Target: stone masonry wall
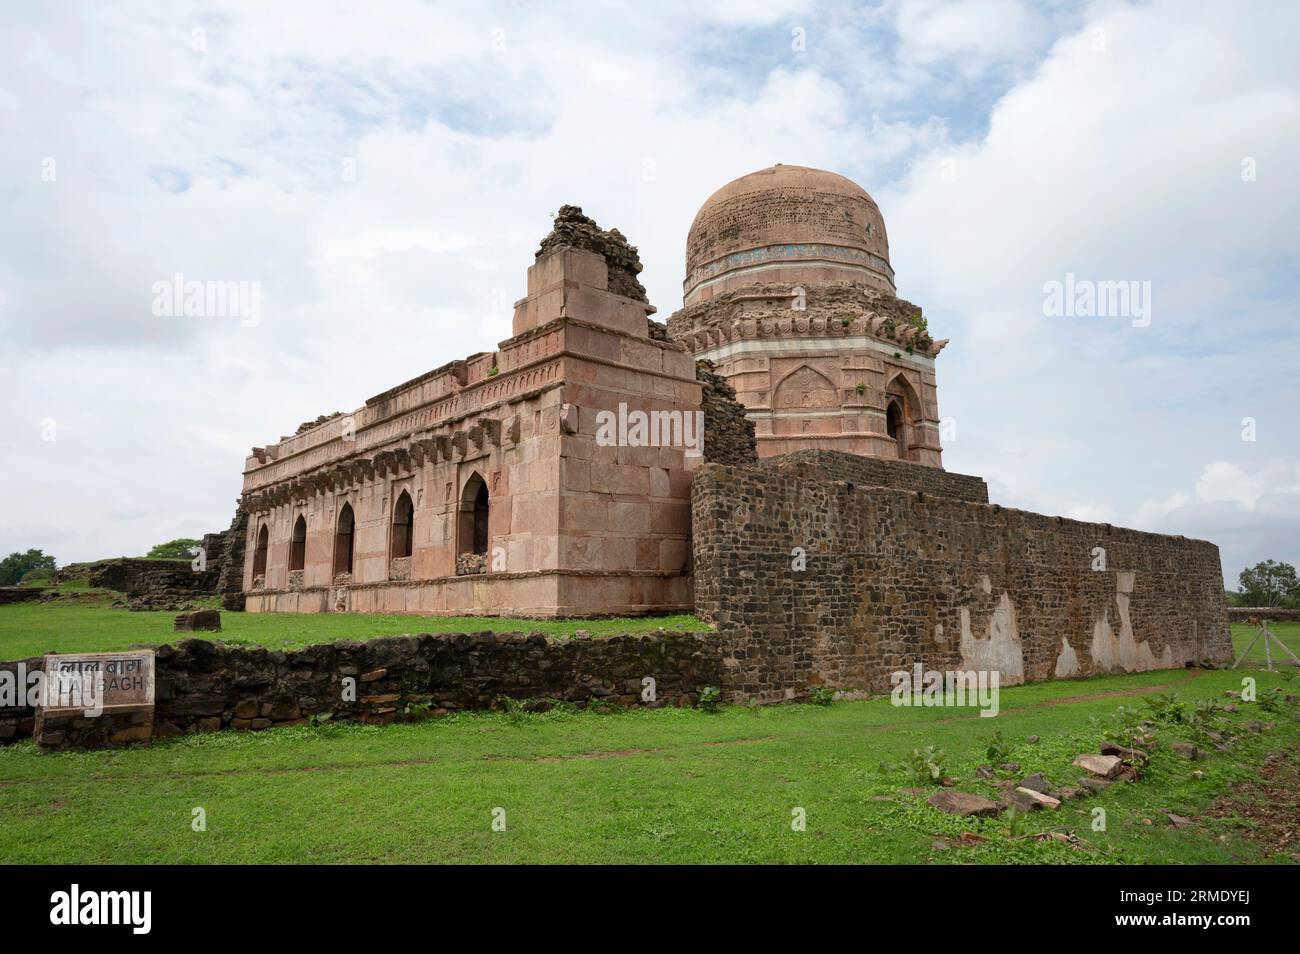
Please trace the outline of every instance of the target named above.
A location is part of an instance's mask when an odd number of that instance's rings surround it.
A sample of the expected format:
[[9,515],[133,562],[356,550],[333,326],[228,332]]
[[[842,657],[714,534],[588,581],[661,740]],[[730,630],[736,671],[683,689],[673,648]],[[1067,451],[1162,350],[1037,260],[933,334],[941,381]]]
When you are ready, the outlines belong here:
[[[619,705],[691,705],[703,687],[720,685],[722,671],[712,633],[660,632],[553,640],[540,633],[472,633],[401,636],[358,642],[344,641],[285,651],[230,646],[192,638],[157,649],[154,737],[222,728],[259,729],[281,724],[300,724],[314,715],[330,713],[333,718],[386,725],[425,710],[444,711],[488,708],[503,696],[523,700],[552,699],[577,703],[604,701]],[[35,712],[30,708],[0,708],[0,744],[31,735]],[[655,679],[655,702],[642,702],[643,678]],[[355,681],[355,701],[345,700],[345,677]],[[28,672],[43,668],[43,657],[23,661]],[[18,662],[0,663],[2,669],[16,670]]]
[[1247,623],[1253,619],[1258,619],[1276,622],[1293,622],[1300,621],[1300,609],[1292,609],[1272,607],[1228,607],[1227,613],[1231,622],[1238,623]]
[[184,609],[193,601],[212,596],[216,592],[217,574],[210,566],[205,572],[195,572],[189,560],[164,560],[133,558],[119,558],[92,565],[87,575],[90,586],[126,593],[129,608],[137,610],[146,609]]
[[859,455],[827,450],[804,450],[763,459],[759,465],[766,470],[785,475],[846,481],[857,486],[886,487],[948,497],[975,503],[988,503],[987,483],[980,477],[955,473],[900,460],[864,457]]
[[758,459],[754,423],[747,418],[745,406],[737,400],[734,388],[717,372],[711,361],[696,361],[696,376],[702,385],[702,408],[704,416],[703,456],[706,461],[728,464],[741,464],[756,463]]
[[[221,598],[222,608],[231,611],[242,611],[245,607],[245,597],[243,591],[243,573],[246,541],[248,534],[248,514],[241,499],[238,504],[230,527],[221,534],[222,548],[216,559],[217,591]],[[212,567],[213,554],[209,552],[209,567]]]
[[[716,623],[725,669],[723,688],[727,697],[771,701],[799,696],[815,684],[852,692],[888,692],[890,673],[918,662],[933,670],[999,670],[1003,684],[1106,672],[1136,671],[1232,659],[1218,549],[1209,543],[1051,517],[923,493],[877,488],[774,470],[705,464],[692,484],[696,614]],[[1098,546],[1105,549],[1105,570],[1094,570]],[[800,570],[796,548],[802,548],[807,564]]]

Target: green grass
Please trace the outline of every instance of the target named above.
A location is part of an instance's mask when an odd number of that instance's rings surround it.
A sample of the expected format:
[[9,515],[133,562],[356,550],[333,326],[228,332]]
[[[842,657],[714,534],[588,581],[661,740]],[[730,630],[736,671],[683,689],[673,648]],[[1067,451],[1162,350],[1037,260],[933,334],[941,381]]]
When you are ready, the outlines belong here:
[[[286,649],[343,639],[365,640],[381,636],[437,632],[522,631],[564,636],[579,630],[602,634],[656,630],[708,630],[707,626],[689,615],[568,621],[525,620],[489,617],[439,617],[412,615],[222,613],[222,632],[212,635],[230,644]],[[50,652],[85,652],[118,650],[136,646],[156,646],[193,635],[173,632],[174,612],[136,611],[106,607],[109,594],[97,601],[92,590],[80,589],[89,597],[43,604],[29,603],[0,606],[0,660],[22,659]]]
[[[1255,863],[1270,859],[1237,819],[1209,819],[1203,811],[1215,797],[1258,775],[1265,754],[1282,750],[1300,760],[1300,727],[1294,703],[1278,714],[1247,703],[1228,720],[1274,722],[1264,734],[1242,733],[1232,750],[1192,764],[1168,750],[1178,732],[1164,731],[1144,779],[1031,816],[964,820],[930,809],[904,768],[914,750],[937,747],[960,790],[996,797],[992,783],[974,776],[996,731],[1001,733],[1024,774],[1040,771],[1057,784],[1075,784],[1082,772],[1069,764],[1076,753],[1097,751],[1103,720],[1153,694],[1173,692],[1182,700],[1219,700],[1250,674],[1270,700],[1276,685],[1300,692],[1300,674],[1263,672],[1178,670],[1040,683],[1002,690],[998,718],[979,718],[973,710],[894,708],[886,698],[812,706],[725,707],[716,714],[677,709],[620,712],[470,713],[381,728],[348,724],[192,735],[125,750],[43,755],[28,741],[0,748],[0,857],[9,863],[396,862],[528,862]],[[700,627],[692,617],[555,623],[401,616],[226,614],[223,638],[281,648],[332,639],[442,630],[524,629],[558,632]],[[92,595],[52,604],[0,606],[0,658],[173,641],[171,614],[108,609]],[[1169,811],[1198,820],[1189,828],[1173,829],[1165,818]],[[1050,831],[1077,835],[1077,846],[1036,837]],[[1277,634],[1296,646],[1300,625],[1284,623]],[[1091,830],[1095,807],[1106,809],[1106,832]],[[505,809],[507,831],[492,831],[493,809]],[[190,828],[195,807],[206,811],[207,831]],[[794,808],[806,811],[806,831],[790,828]],[[958,842],[964,831],[987,839],[970,847]],[[1249,628],[1236,625],[1233,639],[1243,648]]]
[[[1300,658],[1300,622],[1271,622],[1268,629]],[[1259,629],[1244,623],[1233,623],[1231,627],[1234,646],[1234,659],[1246,649]],[[1247,657],[1248,660],[1262,662],[1266,659],[1262,637]],[[1289,657],[1273,644],[1271,648],[1274,665],[1285,663],[1294,668]]]
[[[0,854],[10,863],[63,862],[499,862],[1243,863],[1261,861],[1262,851],[1228,821],[1209,821],[1176,831],[1165,820],[1166,811],[1194,817],[1218,794],[1252,775],[1266,751],[1300,746],[1300,722],[1243,705],[1237,720],[1272,719],[1277,727],[1262,735],[1244,734],[1232,752],[1193,764],[1160,747],[1144,781],[1116,785],[1100,796],[1018,819],[962,820],[928,808],[901,768],[914,748],[941,747],[961,790],[993,795],[993,787],[972,775],[996,729],[1008,740],[1023,772],[1041,771],[1057,783],[1072,784],[1082,773],[1068,763],[1080,751],[1096,751],[1100,731],[1089,723],[1150,692],[1172,691],[1185,700],[1221,698],[1223,690],[1241,686],[1239,673],[1166,671],[1127,676],[1043,683],[1003,690],[998,718],[979,718],[972,710],[892,708],[887,698],[811,706],[728,707],[713,715],[690,709],[637,710],[619,714],[559,711],[532,715],[474,713],[382,728],[341,725],[193,735],[128,750],[50,755],[39,753],[30,741],[0,750]],[[965,830],[989,839],[973,847],[934,848],[935,838],[953,839]],[[1048,830],[1077,833],[1079,847],[1032,837]],[[1107,831],[1091,831],[1092,808],[1106,808]],[[807,831],[791,830],[792,809],[806,810]],[[206,811],[207,831],[190,829],[194,808]],[[506,832],[490,828],[495,807],[506,810]],[[1285,677],[1254,673],[1265,692]]]

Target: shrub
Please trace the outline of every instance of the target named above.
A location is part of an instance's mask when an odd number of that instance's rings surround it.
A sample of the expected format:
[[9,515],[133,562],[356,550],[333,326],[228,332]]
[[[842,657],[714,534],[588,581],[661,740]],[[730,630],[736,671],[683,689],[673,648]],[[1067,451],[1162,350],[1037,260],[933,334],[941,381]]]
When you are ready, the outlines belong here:
[[828,706],[834,701],[835,691],[825,686],[814,686],[809,688],[806,701],[811,704],[823,706]]
[[921,749],[914,749],[906,767],[909,778],[918,784],[938,784],[945,775],[946,753],[942,750],[931,745]]
[[995,764],[1009,762],[1011,758],[1011,744],[1003,736],[1000,730],[993,735],[986,749],[986,756],[989,761]]
[[697,707],[707,712],[716,712],[720,708],[722,701],[722,696],[721,691],[718,687],[708,686],[701,690],[697,703]]

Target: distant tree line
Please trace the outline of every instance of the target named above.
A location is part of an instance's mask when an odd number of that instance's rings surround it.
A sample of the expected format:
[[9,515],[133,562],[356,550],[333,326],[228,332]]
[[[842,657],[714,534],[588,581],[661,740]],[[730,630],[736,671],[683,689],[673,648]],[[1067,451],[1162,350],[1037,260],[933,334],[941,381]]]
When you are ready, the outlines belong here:
[[0,562],[0,586],[16,586],[25,578],[34,573],[39,576],[52,576],[56,568],[55,557],[45,554],[39,549],[30,549],[25,552],[14,552]]
[[1266,560],[1244,570],[1239,575],[1239,592],[1227,594],[1229,604],[1236,606],[1288,608],[1300,608],[1300,584],[1295,567],[1285,562]]

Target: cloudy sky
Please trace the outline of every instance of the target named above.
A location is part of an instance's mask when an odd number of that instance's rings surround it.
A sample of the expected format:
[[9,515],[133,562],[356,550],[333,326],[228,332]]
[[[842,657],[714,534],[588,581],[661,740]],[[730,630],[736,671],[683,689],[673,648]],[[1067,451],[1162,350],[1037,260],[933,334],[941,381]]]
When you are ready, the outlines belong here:
[[[1300,564],[1300,409],[1298,402],[1300,271],[1300,9],[1292,4],[890,0],[877,4],[795,2],[505,4],[317,3],[8,4],[0,14],[0,448],[0,553],[40,546],[62,562],[144,552],[153,543],[228,526],[248,450],[450,360],[503,341],[534,250],[559,204],[574,202],[640,247],[646,287],[662,318],[680,306],[686,229],[702,200],[731,178],[779,162],[832,169],[859,181],[879,200],[901,295],[924,306],[935,335],[953,339],[939,361],[941,415],[956,429],[944,452],[947,469],[984,475],[1001,504],[1210,539],[1221,546],[1226,576],[1270,556]],[[258,283],[257,320],[155,315],[155,283],[184,278]],[[1127,317],[1045,316],[1044,285],[1075,280],[1150,282],[1150,324]]]

